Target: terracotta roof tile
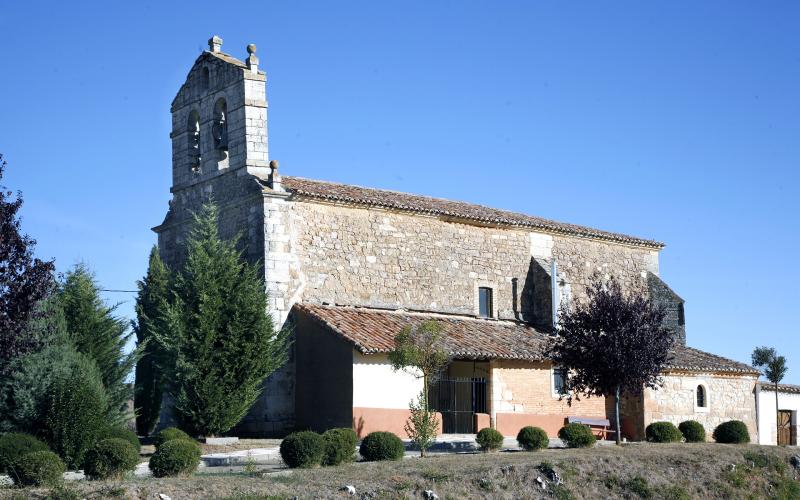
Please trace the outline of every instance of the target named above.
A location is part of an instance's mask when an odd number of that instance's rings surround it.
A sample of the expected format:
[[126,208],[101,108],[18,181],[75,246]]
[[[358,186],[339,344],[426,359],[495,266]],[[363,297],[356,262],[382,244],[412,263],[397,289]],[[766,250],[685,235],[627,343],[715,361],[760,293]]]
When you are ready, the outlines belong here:
[[510,359],[543,360],[542,352],[548,341],[548,335],[532,328],[510,321],[501,321],[428,313],[401,312],[353,307],[315,305],[302,303],[294,306],[295,311],[307,314],[353,344],[363,354],[387,353],[394,348],[394,337],[407,325],[416,325],[431,319],[439,321],[444,327],[445,343],[452,356],[463,359]]
[[[800,385],[784,384],[778,384],[778,392],[793,393],[800,394]],[[775,388],[774,384],[768,381],[760,381],[759,384],[762,390],[765,390],[774,392]]]
[[742,363],[686,346],[679,346],[672,352],[673,358],[669,364],[669,368],[675,370],[700,371],[727,372],[735,373],[758,374],[758,370],[749,365]]
[[[551,337],[524,324],[512,321],[479,319],[465,316],[455,316],[429,312],[392,311],[359,307],[320,305],[303,303],[294,305],[294,311],[307,315],[351,343],[363,354],[387,353],[394,347],[394,337],[407,325],[418,325],[426,320],[437,320],[444,326],[445,344],[453,357],[463,359],[507,359],[537,361],[545,360],[544,354]],[[753,367],[686,346],[678,346],[673,350],[667,371],[676,370],[752,374],[759,373]]]
[[284,176],[282,181],[285,188],[296,195],[335,202],[349,203],[418,213],[427,215],[474,221],[481,223],[524,227],[636,245],[658,248],[665,246],[660,242],[591,228],[583,226],[558,222],[538,217],[462,202],[397,192],[295,177]]

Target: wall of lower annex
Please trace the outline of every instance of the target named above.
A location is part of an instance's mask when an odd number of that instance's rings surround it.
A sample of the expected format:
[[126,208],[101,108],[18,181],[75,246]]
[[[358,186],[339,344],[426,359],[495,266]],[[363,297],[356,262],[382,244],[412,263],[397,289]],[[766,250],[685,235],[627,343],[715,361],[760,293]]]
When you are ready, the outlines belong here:
[[404,370],[397,371],[392,368],[387,356],[383,354],[365,355],[352,348],[351,360],[352,364],[352,425],[360,438],[374,431],[390,431],[402,437],[407,437],[404,427],[410,415],[409,403],[417,398],[423,388],[423,382],[415,373]]
[[[777,421],[775,391],[770,389],[768,390],[762,387],[757,392],[758,396],[758,414],[759,436],[758,443],[764,445],[777,445]],[[798,415],[800,412],[800,393],[794,393],[778,391],[778,410],[790,412],[790,445],[798,445]]]
[[347,342],[303,314],[295,314],[294,321],[295,343],[294,345],[296,366],[303,368],[296,371],[295,406],[297,429],[304,430],[308,429],[320,432],[337,427],[350,427],[352,423],[353,384],[352,345]]
[[565,398],[560,400],[553,387],[551,364],[520,361],[498,360],[490,362],[491,406],[491,414],[497,429],[506,436],[515,436],[522,427],[529,425],[541,427],[552,437],[556,436],[559,430],[565,423],[565,419],[570,416],[600,418],[607,418],[605,397],[581,397],[580,401],[574,400],[570,406]]
[[[756,377],[749,375],[726,375],[706,373],[670,373],[663,376],[663,386],[657,389],[644,389],[644,415],[645,425],[658,421],[669,421],[676,425],[685,420],[696,420],[705,427],[707,440],[712,440],[712,433],[718,424],[731,420],[741,420],[746,424],[749,430],[752,442],[757,442],[758,436],[755,396]],[[706,408],[697,406],[697,388],[701,384],[706,390]]]

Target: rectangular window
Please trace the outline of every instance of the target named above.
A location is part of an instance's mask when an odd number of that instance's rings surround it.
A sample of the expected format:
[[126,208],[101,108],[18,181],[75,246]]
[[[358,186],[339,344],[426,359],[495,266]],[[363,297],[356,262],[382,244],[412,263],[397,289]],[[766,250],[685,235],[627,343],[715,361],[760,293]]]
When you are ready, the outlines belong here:
[[492,289],[487,287],[479,287],[478,291],[479,293],[479,317],[489,318],[493,317]]
[[553,371],[553,390],[554,394],[558,395],[562,395],[567,394],[567,370],[563,368],[554,368]]

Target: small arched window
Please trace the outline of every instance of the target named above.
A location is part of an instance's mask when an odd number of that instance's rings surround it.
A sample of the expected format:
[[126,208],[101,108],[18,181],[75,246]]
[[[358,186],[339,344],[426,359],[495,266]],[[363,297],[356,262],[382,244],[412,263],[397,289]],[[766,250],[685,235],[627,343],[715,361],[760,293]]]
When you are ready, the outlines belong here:
[[200,89],[204,92],[208,90],[210,86],[210,71],[208,67],[203,67],[201,71],[200,80]]
[[200,126],[199,113],[194,109],[189,115],[187,122],[187,156],[189,165],[192,171],[199,172],[201,162],[200,145]]
[[227,119],[227,107],[225,99],[220,98],[215,102],[212,129],[212,134],[215,149],[222,150],[228,150]]
[[707,399],[706,390],[704,386],[698,384],[696,391],[696,406],[699,408],[707,408]]

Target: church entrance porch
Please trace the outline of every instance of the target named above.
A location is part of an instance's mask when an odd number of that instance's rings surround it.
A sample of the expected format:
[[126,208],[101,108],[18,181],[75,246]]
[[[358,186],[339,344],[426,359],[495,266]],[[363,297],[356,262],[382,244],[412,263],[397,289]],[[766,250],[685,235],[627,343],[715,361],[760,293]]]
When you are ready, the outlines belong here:
[[432,410],[439,412],[442,416],[442,426],[441,433],[446,434],[474,434],[478,432],[475,414],[487,414],[487,378],[459,378],[440,378],[431,384],[429,395],[429,404]]

